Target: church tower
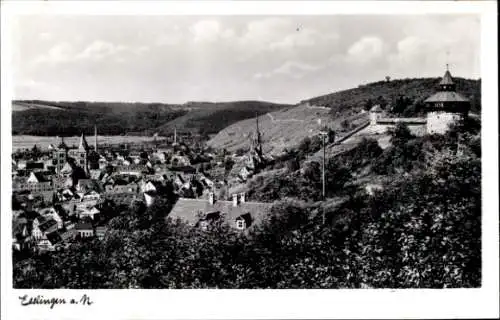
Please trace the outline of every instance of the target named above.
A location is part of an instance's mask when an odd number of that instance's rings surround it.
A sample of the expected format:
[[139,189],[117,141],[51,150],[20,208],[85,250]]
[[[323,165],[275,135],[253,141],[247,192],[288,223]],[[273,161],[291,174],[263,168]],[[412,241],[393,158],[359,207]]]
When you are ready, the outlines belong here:
[[56,169],[56,173],[59,174],[64,166],[67,160],[68,154],[68,147],[65,143],[63,137],[61,137],[61,142],[53,152],[53,163]]
[[84,169],[84,170],[88,176],[89,170],[88,165],[88,161],[89,147],[87,142],[83,133],[82,134],[80,138],[80,142],[78,148],[75,153],[77,165]]
[[470,106],[469,100],[456,92],[456,85],[449,71],[447,65],[447,69],[442,79],[439,84],[439,91],[424,101],[427,105],[427,134],[444,134],[448,129],[450,125],[467,117]]
[[259,125],[258,116],[256,116],[256,130],[253,137],[251,141],[251,145],[250,152],[248,157],[247,166],[253,170],[256,170],[264,164],[264,160],[262,148],[262,137],[260,131]]

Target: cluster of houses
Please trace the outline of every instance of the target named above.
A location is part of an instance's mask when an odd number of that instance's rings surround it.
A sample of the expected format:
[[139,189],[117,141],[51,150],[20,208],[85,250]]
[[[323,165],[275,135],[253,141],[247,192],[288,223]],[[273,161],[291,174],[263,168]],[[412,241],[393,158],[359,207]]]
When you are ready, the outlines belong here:
[[[254,139],[254,146],[247,156],[240,157],[230,156],[235,164],[229,170],[225,166],[226,155],[222,157],[212,154],[203,154],[206,161],[196,165],[192,164],[192,153],[187,146],[176,142],[169,148],[156,149],[149,152],[129,151],[121,153],[108,150],[98,150],[97,133],[93,149],[88,144],[83,133],[77,148],[69,148],[62,139],[58,146],[49,145],[49,154],[42,155],[37,159],[18,159],[12,161],[13,221],[13,245],[16,250],[26,250],[52,251],[68,245],[73,241],[91,237],[103,238],[106,232],[107,216],[102,211],[110,205],[115,208],[119,205],[129,206],[136,201],[141,201],[148,206],[152,206],[156,198],[169,194],[175,195],[179,198],[172,212],[174,217],[182,217],[189,221],[191,215],[199,217],[201,211],[212,216],[221,210],[240,221],[245,214],[256,215],[255,211],[260,205],[245,201],[244,195],[233,201],[215,201],[221,191],[231,183],[243,182],[256,172],[263,160],[258,138]],[[201,207],[192,211],[193,203]],[[252,223],[245,220],[245,227]],[[210,206],[202,208],[206,202]],[[189,202],[189,209],[184,209]],[[238,222],[241,229],[242,222]]]

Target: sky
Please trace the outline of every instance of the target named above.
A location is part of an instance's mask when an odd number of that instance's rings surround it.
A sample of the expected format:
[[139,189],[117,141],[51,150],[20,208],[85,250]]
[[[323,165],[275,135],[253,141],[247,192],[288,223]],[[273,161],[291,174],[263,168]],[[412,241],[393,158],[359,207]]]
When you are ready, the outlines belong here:
[[179,103],[190,101],[208,101],[263,100],[281,103],[296,103],[301,100],[384,79],[387,75],[392,78],[441,77],[448,62],[452,76],[480,79],[480,19],[473,15],[391,15],[255,16],[152,16],[26,15],[18,16],[15,24],[12,62],[15,99],[31,99],[76,101],[125,101]]

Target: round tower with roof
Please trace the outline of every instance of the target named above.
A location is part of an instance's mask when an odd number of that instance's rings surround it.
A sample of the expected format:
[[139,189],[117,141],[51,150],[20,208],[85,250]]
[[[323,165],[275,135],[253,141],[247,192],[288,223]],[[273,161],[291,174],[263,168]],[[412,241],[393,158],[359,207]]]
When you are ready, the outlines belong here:
[[450,125],[467,117],[470,106],[469,100],[456,92],[456,85],[449,71],[447,65],[447,69],[442,79],[439,84],[439,91],[424,101],[427,105],[427,134],[443,134],[448,130]]

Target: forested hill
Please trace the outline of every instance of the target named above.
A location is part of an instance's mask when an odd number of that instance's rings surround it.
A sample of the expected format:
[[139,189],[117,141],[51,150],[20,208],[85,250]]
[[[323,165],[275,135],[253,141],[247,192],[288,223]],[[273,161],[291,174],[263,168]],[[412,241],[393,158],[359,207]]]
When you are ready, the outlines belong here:
[[186,103],[191,107],[191,111],[182,116],[160,126],[157,129],[159,133],[164,134],[172,133],[175,127],[179,131],[183,131],[198,132],[204,134],[215,134],[232,124],[245,119],[253,118],[257,116],[291,107],[291,105],[280,104],[276,104],[268,102],[252,101],[237,101],[224,103],[194,102]]
[[[359,113],[363,110],[369,110],[374,104],[379,104],[387,111],[398,116],[406,117],[423,116],[426,111],[423,101],[437,91],[440,78],[420,78],[418,79],[405,79],[375,82],[354,88],[304,100],[300,105],[268,114],[259,118],[259,125],[263,138],[263,146],[266,153],[271,154],[279,154],[284,150],[296,147],[307,137],[311,137],[318,134],[319,127],[318,121],[334,130],[340,135],[365,122],[368,118],[367,114]],[[209,141],[209,145],[215,148],[225,148],[230,151],[248,148],[249,137],[255,130],[255,120],[247,119],[233,124],[223,130]],[[472,112],[481,112],[481,80],[454,78],[458,92],[472,100]],[[305,102],[310,102],[309,108]]]
[[99,134],[108,135],[135,134],[143,134],[150,135],[156,132],[165,134],[173,130],[175,124],[177,128],[197,132],[215,133],[234,122],[288,106],[281,105],[264,102],[250,101],[217,103],[199,102],[191,102],[184,104],[143,103],[99,102],[57,102],[34,100],[13,101],[12,126],[12,134],[47,135],[77,135],[83,132],[88,134],[93,133],[94,125],[98,126]]
[[[408,102],[406,113],[410,114],[415,111],[414,108],[439,89],[438,85],[441,78],[411,78],[386,81],[381,81],[358,86],[359,87],[315,97],[304,101],[316,105],[320,105],[331,108],[334,114],[345,114],[346,111],[352,110],[357,111],[361,107],[367,109],[375,104],[394,106],[398,98],[406,98]],[[481,80],[476,80],[460,78],[454,78],[458,92],[471,100],[471,111],[477,113],[481,111]],[[405,110],[398,110],[403,114]]]

